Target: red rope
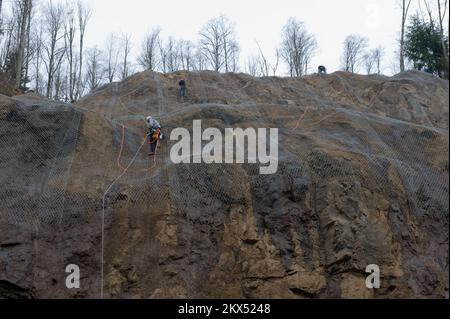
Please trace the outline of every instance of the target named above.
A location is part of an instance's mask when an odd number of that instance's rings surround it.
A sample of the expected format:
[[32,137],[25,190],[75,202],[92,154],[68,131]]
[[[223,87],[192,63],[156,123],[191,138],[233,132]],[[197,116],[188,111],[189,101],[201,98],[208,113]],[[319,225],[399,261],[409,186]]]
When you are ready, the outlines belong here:
[[302,123],[302,122],[304,119],[306,115],[309,110],[310,107],[308,105],[307,107],[302,115],[297,122],[296,126],[295,126],[294,130],[298,129]]
[[[120,125],[122,126],[122,136],[120,150],[117,160],[117,165],[121,170],[125,171],[126,169],[125,165],[122,164],[122,158],[125,141],[125,129],[124,125]],[[149,160],[149,167],[144,169],[130,171],[133,172],[137,172],[137,173],[150,171],[151,170],[155,168],[157,163],[156,160],[156,154],[158,147],[159,143],[158,139],[155,151],[153,164],[151,167],[150,164],[151,162]],[[146,136],[143,142],[140,147],[140,150],[143,146],[147,141],[148,137]]]

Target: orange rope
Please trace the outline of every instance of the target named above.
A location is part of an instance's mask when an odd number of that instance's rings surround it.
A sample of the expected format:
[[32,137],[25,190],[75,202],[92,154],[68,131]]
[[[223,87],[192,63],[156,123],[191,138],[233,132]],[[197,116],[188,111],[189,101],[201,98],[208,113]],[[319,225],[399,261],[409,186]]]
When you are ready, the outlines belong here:
[[[314,123],[309,124],[308,127],[311,127],[319,124],[323,122],[328,119],[333,117],[342,112],[338,111],[335,111],[337,112],[333,112],[333,113],[326,116],[320,120]],[[309,105],[305,110],[304,112],[297,122],[297,123],[294,129],[295,130],[299,128],[303,122],[304,119],[307,113],[310,109]]]
[[299,128],[306,115],[310,108],[310,106],[307,106],[307,107],[303,113],[302,115],[297,122],[297,123],[294,129],[295,130]]
[[[120,125],[122,126],[122,138],[121,142],[120,151],[117,160],[117,165],[121,170],[125,171],[126,167],[122,164],[122,158],[125,141],[125,129],[124,125]],[[148,168],[138,170],[134,170],[131,172],[138,172],[136,173],[142,172],[146,172],[151,170],[155,168],[157,163],[156,162],[156,155],[159,143],[158,139],[155,151],[154,158],[153,166],[150,167],[150,163]],[[140,150],[146,142],[148,137],[146,136],[143,142],[140,147]]]
[[317,125],[325,121],[326,120],[331,118],[339,114],[340,113],[342,112],[340,111],[336,111],[331,114],[326,116],[320,120],[314,123],[309,124],[308,128],[309,127],[312,127]]

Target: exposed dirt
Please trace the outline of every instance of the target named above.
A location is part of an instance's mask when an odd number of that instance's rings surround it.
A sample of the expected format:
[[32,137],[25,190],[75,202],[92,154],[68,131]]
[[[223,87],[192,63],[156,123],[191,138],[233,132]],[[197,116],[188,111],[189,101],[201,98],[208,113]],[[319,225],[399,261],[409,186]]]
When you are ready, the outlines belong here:
[[[325,76],[309,76],[302,78],[255,78],[241,74],[218,74],[214,72],[163,74],[142,72],[124,81],[103,87],[73,106],[52,102],[34,95],[0,97],[0,297],[25,298],[100,298],[104,265],[104,298],[448,298],[449,83],[423,73],[409,72],[390,77],[354,75],[340,72]],[[155,158],[149,158],[145,137],[145,117],[150,114],[159,119],[167,136],[176,127],[192,128],[192,121],[201,119],[203,127],[280,128],[279,171],[273,175],[259,175],[259,164],[172,164],[169,154],[174,141],[164,140]],[[65,267],[69,264],[79,265],[82,277],[80,290],[70,290],[65,287]],[[380,265],[382,284],[379,290],[367,290],[365,269],[368,264]],[[182,76],[188,82],[188,96],[184,101],[177,97],[178,81]],[[104,255],[102,259],[102,227],[103,197],[105,201]]]

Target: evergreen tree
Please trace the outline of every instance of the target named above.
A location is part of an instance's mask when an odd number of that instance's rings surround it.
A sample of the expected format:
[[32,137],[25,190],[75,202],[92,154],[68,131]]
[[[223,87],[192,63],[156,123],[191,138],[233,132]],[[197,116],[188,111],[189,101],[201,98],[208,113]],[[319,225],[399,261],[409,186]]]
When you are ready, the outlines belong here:
[[[445,69],[445,55],[442,44],[442,40],[440,32],[437,26],[433,23],[422,20],[418,15],[411,18],[411,22],[407,29],[405,44],[405,56],[412,61],[415,69],[426,71],[442,77]],[[444,40],[448,48],[448,36]]]

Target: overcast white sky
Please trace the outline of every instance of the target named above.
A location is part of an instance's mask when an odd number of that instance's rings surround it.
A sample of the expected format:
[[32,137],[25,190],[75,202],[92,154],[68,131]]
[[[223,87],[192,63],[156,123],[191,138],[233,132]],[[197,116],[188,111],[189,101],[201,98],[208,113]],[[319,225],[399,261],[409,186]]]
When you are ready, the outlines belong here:
[[[236,27],[242,51],[241,56],[241,65],[249,55],[257,52],[255,40],[259,41],[264,51],[269,55],[279,46],[282,29],[289,17],[295,17],[304,22],[309,31],[315,34],[319,45],[319,51],[312,64],[314,68],[320,64],[326,65],[331,72],[339,69],[343,41],[347,35],[357,33],[369,38],[371,47],[382,46],[386,48],[385,73],[391,73],[401,17],[400,0],[220,0],[85,0],[92,6],[93,15],[88,28],[87,41],[88,46],[104,46],[105,40],[110,32],[125,32],[133,34],[134,55],[139,51],[144,34],[156,26],[162,27],[164,36],[172,36],[194,41],[198,40],[198,31],[210,18],[223,14],[236,23]],[[417,6],[411,8],[412,13],[416,12]]]

